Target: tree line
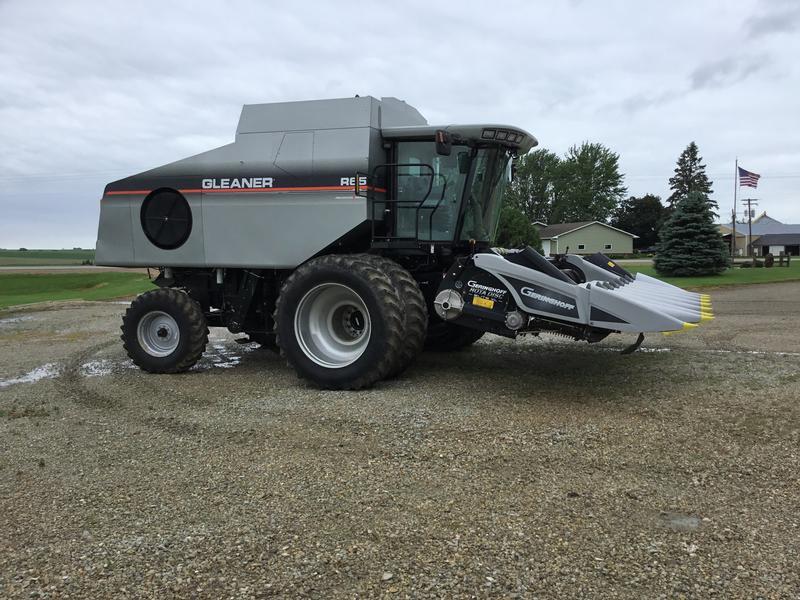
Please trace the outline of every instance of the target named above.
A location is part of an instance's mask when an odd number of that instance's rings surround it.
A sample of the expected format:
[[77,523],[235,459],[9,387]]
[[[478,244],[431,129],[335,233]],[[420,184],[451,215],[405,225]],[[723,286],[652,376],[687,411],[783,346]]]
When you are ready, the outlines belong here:
[[633,242],[637,250],[656,251],[655,267],[663,274],[695,275],[719,272],[728,266],[727,253],[721,236],[714,222],[718,205],[710,196],[713,186],[696,143],[692,141],[679,156],[673,175],[669,180],[670,195],[664,205],[659,195],[628,196],[619,164],[619,155],[602,144],[586,142],[572,147],[562,157],[546,149],[538,149],[515,160],[514,177],[506,190],[498,235],[498,245],[512,247],[525,244],[540,248],[540,241],[534,222],[555,223],[587,221],[601,221],[638,236]]

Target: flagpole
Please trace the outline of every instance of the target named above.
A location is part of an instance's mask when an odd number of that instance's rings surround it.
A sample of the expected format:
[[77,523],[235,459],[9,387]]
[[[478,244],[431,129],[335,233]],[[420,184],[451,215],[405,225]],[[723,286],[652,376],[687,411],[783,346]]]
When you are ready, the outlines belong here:
[[732,240],[731,245],[732,249],[731,254],[734,260],[736,255],[736,225],[737,203],[738,179],[738,155],[735,161],[734,195],[733,213],[732,224]]

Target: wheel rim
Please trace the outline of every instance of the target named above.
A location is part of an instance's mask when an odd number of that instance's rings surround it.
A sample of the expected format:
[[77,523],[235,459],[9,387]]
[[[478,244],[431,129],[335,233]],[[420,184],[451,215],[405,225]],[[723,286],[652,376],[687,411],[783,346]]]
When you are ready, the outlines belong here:
[[151,311],[143,316],[140,320],[137,327],[137,337],[140,345],[150,356],[163,357],[170,355],[178,347],[180,340],[180,333],[178,325],[173,317],[162,311]]
[[371,323],[369,313],[363,300],[355,291],[344,285],[333,283],[325,283],[314,287],[302,297],[295,312],[294,327],[295,336],[304,354],[316,364],[328,368],[341,368],[351,364],[360,358],[368,346],[371,335]]

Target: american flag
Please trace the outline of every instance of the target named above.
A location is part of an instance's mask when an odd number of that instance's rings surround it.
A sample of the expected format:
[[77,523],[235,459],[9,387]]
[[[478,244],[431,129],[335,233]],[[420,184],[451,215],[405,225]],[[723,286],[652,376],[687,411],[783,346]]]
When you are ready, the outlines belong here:
[[739,187],[745,186],[755,188],[757,188],[758,181],[761,176],[760,175],[746,170],[738,166],[739,182]]

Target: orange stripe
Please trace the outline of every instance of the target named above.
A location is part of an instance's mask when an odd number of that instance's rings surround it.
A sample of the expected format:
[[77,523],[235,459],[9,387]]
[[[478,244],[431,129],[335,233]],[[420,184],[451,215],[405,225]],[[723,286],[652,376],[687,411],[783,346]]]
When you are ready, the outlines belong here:
[[[355,186],[308,186],[306,187],[255,188],[214,189],[178,189],[182,193],[260,193],[281,192],[304,191],[355,191]],[[153,190],[124,190],[122,191],[108,191],[106,195],[148,195]],[[386,190],[382,188],[373,188],[380,193],[386,193]],[[373,189],[370,187],[365,185],[365,189]]]

